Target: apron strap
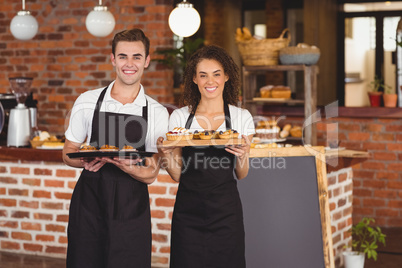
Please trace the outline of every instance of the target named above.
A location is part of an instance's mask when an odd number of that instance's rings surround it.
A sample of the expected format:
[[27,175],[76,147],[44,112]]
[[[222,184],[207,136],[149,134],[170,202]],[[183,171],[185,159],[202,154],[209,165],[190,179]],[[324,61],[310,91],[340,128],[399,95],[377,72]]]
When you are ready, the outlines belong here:
[[95,128],[94,119],[98,119],[99,118],[99,114],[103,100],[107,90],[108,86],[106,86],[102,91],[97,101],[94,111],[92,122],[91,133],[91,137],[89,138],[90,144],[92,141],[92,139],[93,133],[97,133]]
[[[231,122],[231,118],[229,109],[229,105],[228,105],[225,100],[224,104],[224,108],[225,120],[226,130],[230,130],[232,127]],[[186,130],[187,129],[190,129],[193,119],[195,115],[195,113],[197,109],[198,103],[194,108],[192,112],[190,114],[185,125]]]

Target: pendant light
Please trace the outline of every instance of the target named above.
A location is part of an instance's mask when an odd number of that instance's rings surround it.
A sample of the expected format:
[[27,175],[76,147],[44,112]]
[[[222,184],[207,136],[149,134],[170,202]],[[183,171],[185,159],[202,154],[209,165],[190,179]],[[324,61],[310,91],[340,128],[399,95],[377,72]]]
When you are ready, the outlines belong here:
[[114,17],[110,11],[109,12],[107,6],[102,6],[102,0],[99,0],[99,6],[95,6],[93,10],[87,15],[86,20],[86,27],[89,33],[97,37],[104,37],[109,35],[114,29],[115,25],[115,21]]
[[175,9],[170,13],[168,21],[169,22],[169,26],[173,33],[181,37],[188,37],[196,33],[200,26],[201,21],[200,16],[196,9],[194,9],[192,4],[185,1],[179,3]]
[[16,39],[23,40],[29,40],[31,39],[37,34],[38,30],[38,23],[36,19],[31,15],[30,16],[30,12],[25,10],[25,0],[22,0],[22,10],[18,12],[16,16],[11,20],[10,26],[10,30],[12,34]]

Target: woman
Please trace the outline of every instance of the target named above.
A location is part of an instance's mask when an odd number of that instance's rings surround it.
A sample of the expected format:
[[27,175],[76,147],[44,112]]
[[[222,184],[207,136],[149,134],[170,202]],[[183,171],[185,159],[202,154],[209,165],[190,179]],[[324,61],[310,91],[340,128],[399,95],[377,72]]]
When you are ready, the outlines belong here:
[[[255,132],[252,117],[248,111],[233,106],[237,103],[240,83],[238,67],[224,49],[216,46],[206,46],[194,53],[187,64],[184,76],[184,103],[188,106],[175,110],[172,114],[169,121],[169,130],[178,127],[185,127],[193,132],[208,130],[223,131],[231,129],[238,131],[244,141],[244,145],[236,146],[228,146],[221,148],[212,146],[206,147],[189,147],[168,149],[163,147],[160,151],[164,157],[166,169],[174,180],[180,182],[175,204],[172,222],[171,253],[170,264],[172,268],[205,267],[245,267],[244,244],[244,231],[242,209],[235,177],[239,179],[246,177],[249,169],[249,162],[250,140]],[[158,145],[162,144],[164,138],[159,138]]]

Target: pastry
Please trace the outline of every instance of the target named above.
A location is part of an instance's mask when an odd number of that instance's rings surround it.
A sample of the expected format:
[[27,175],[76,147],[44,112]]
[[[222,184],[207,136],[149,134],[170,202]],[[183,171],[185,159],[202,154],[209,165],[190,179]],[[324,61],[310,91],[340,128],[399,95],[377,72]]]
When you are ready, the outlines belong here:
[[272,88],[271,93],[272,98],[284,98],[286,99],[291,98],[291,91],[290,87],[284,86],[274,86],[276,87]]
[[172,141],[178,140],[182,140],[184,139],[189,140],[193,138],[193,135],[188,129],[180,127],[175,127],[173,130],[166,133],[167,140]]
[[222,131],[219,132],[219,138],[222,139],[238,138],[239,137],[239,133],[235,130],[231,129],[230,130]]
[[222,139],[230,139],[232,136],[230,130],[226,130],[228,131],[223,131],[225,132],[221,131],[219,133],[219,138]]
[[200,139],[200,132],[197,130],[195,130],[193,134],[193,139]]
[[118,151],[119,149],[118,147],[111,145],[104,145],[100,147],[100,151]]
[[232,134],[233,138],[239,138],[239,134],[236,130],[232,130]]
[[294,137],[302,137],[302,128],[300,126],[296,126],[292,128],[291,127],[290,132],[289,130],[291,136]]
[[200,139],[205,140],[210,140],[212,137],[212,133],[209,131],[205,131],[201,132],[199,136],[200,136]]
[[120,150],[123,151],[137,151],[137,149],[136,149],[132,146],[128,145],[124,145],[122,149]]
[[80,151],[97,151],[97,148],[95,146],[89,145],[83,145],[80,147]]

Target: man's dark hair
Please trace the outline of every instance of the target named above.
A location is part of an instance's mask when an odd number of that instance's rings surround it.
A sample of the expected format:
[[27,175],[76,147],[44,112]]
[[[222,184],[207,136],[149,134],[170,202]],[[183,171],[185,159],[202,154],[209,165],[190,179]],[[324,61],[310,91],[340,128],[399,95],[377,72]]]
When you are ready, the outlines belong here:
[[113,40],[112,43],[112,52],[114,56],[115,54],[115,50],[118,43],[118,42],[123,41],[133,42],[136,41],[140,41],[144,44],[145,50],[146,55],[145,56],[146,58],[149,54],[150,42],[148,38],[141,29],[135,28],[134,29],[121,31],[115,35]]

